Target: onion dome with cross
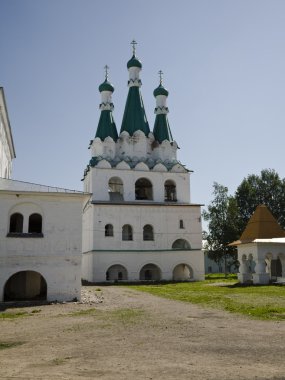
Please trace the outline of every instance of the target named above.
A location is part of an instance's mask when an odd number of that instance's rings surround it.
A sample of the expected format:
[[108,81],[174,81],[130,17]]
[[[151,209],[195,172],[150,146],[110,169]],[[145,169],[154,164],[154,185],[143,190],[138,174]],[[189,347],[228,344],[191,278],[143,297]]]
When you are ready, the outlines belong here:
[[160,69],[159,73],[159,86],[155,89],[153,93],[156,99],[156,105],[155,112],[156,116],[153,133],[156,141],[161,143],[165,140],[172,142],[173,140],[172,134],[170,128],[167,116],[167,114],[169,111],[166,105],[166,100],[168,96],[169,92],[165,89],[162,83],[162,77],[163,73]]
[[118,135],[115,123],[113,118],[112,111],[114,108],[112,101],[112,93],[114,92],[114,88],[112,84],[108,80],[108,72],[109,68],[107,65],[104,67],[105,71],[105,80],[99,87],[99,91],[101,94],[101,103],[99,107],[101,111],[101,113],[96,133],[95,138],[99,137],[103,142],[106,137],[111,137],[116,142],[118,138]]

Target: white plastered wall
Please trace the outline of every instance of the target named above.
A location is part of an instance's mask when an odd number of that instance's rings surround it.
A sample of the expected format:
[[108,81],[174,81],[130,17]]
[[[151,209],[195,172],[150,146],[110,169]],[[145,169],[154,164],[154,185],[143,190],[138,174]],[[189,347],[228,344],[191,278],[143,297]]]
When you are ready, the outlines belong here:
[[[0,300],[3,300],[4,287],[8,279],[14,274],[21,271],[35,271],[40,273],[45,279],[47,283],[47,299],[60,301],[76,299],[80,299],[81,277],[82,208],[83,196],[77,196],[54,194],[50,195],[41,193],[25,194],[9,194],[1,191],[0,197]],[[41,214],[43,219],[43,237],[7,237],[10,216],[14,211],[23,213],[24,219],[24,227],[23,232],[27,232],[27,217],[35,211]]]
[[85,179],[86,182],[89,182],[90,187],[86,190],[93,193],[93,200],[100,201],[109,201],[108,184],[109,180],[113,177],[118,177],[122,180],[124,187],[124,201],[135,201],[135,184],[138,179],[142,178],[146,178],[152,183],[153,191],[153,201],[158,202],[164,202],[164,185],[166,180],[170,180],[174,181],[176,185],[177,201],[178,202],[188,203],[190,198],[190,187],[189,172],[176,172],[156,171],[148,170],[150,171],[112,168],[100,168],[96,167],[90,169]]

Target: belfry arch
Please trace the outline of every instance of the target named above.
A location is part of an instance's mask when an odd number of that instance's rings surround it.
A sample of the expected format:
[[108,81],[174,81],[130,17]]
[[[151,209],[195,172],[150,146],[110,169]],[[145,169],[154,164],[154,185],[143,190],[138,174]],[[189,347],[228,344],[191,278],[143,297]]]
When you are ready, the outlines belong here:
[[124,199],[124,190],[123,181],[118,177],[111,177],[108,182],[108,186],[109,196],[111,201],[120,201]]
[[146,178],[141,178],[137,180],[135,184],[135,199],[138,200],[153,200],[153,187],[151,181]]

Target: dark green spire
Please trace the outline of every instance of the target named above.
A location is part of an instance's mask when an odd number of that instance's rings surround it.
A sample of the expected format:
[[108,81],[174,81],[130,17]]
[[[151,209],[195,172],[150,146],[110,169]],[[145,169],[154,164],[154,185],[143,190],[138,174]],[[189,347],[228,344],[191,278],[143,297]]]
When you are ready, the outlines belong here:
[[154,95],[156,99],[156,106],[155,110],[156,116],[153,132],[155,140],[161,143],[165,140],[171,141],[172,143],[173,139],[172,135],[167,117],[168,109],[166,105],[166,100],[168,95],[168,91],[164,87],[162,83],[162,70],[159,71],[160,81],[159,85],[154,91]]
[[108,67],[106,64],[105,69],[105,81],[99,86],[99,90],[101,94],[101,103],[100,105],[101,113],[96,133],[95,138],[100,138],[103,142],[106,137],[111,137],[116,142],[118,138],[118,135],[115,123],[113,118],[112,111],[114,107],[112,100],[112,95],[114,88],[108,80]]
[[121,128],[120,132],[127,131],[132,136],[138,129],[145,133],[146,137],[150,132],[150,130],[145,111],[141,94],[139,87],[135,86],[130,86],[127,99]]
[[150,132],[150,130],[145,111],[143,103],[142,96],[140,91],[141,81],[139,77],[139,73],[142,67],[141,63],[136,56],[135,46],[136,42],[132,40],[133,50],[133,55],[131,59],[127,65],[129,73],[129,80],[128,82],[129,90],[124,113],[123,118],[122,124],[120,132],[126,131],[132,136],[136,131],[141,130],[147,137]]
[[171,141],[172,143],[173,139],[169,124],[168,119],[166,114],[157,114],[155,120],[155,122],[153,132],[155,140],[161,143],[165,140]]
[[98,137],[103,141],[104,141],[106,137],[111,137],[115,141],[117,141],[118,137],[118,135],[116,127],[111,110],[102,110],[101,113],[96,133],[95,138]]

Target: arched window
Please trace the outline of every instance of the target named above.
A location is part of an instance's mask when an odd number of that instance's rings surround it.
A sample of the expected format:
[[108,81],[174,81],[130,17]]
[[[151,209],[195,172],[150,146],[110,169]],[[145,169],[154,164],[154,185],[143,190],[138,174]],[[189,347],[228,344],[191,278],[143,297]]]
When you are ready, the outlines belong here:
[[23,231],[23,215],[19,213],[13,213],[10,218],[10,222],[9,233],[22,233]]
[[154,240],[154,236],[153,227],[150,225],[145,225],[143,228],[143,240],[148,241]]
[[137,180],[135,184],[135,199],[138,200],[151,200],[153,199],[153,195],[152,184],[148,179],[144,178],[141,178]]
[[113,226],[112,224],[109,224],[105,225],[105,237],[110,237],[114,236],[113,230]]
[[111,177],[108,183],[108,188],[110,199],[110,201],[122,201],[123,199],[124,190],[123,188],[123,184],[122,180],[118,177]]
[[29,223],[28,232],[31,233],[42,233],[42,217],[40,214],[34,213],[35,214],[31,214],[29,218]]
[[171,180],[166,180],[164,186],[164,196],[165,202],[175,202],[177,201],[176,190],[176,186],[175,182]]
[[127,224],[122,227],[122,240],[126,241],[130,241],[133,240],[133,234],[132,227],[129,225]]
[[191,249],[191,247],[188,241],[184,239],[177,239],[172,245],[172,249],[183,250],[187,250]]

